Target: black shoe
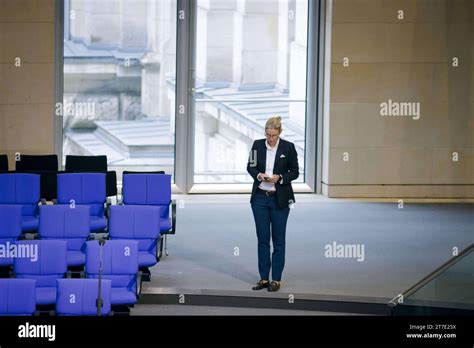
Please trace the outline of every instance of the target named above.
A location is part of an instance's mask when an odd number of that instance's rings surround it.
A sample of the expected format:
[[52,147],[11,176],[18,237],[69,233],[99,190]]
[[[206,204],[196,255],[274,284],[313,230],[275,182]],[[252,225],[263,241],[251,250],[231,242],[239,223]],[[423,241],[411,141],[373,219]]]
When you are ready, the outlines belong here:
[[280,282],[272,281],[268,287],[268,291],[273,292],[275,292],[279,290],[280,288]]
[[252,287],[252,290],[260,290],[264,288],[268,288],[269,286],[269,281],[265,281],[261,280],[255,285],[257,286]]

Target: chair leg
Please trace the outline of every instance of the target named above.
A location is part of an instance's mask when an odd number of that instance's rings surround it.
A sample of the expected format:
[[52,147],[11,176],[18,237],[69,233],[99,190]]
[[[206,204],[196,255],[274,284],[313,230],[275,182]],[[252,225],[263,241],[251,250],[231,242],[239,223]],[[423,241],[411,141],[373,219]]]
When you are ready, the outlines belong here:
[[157,255],[158,261],[160,260],[163,253],[163,237],[161,234],[159,241],[158,256]]
[[169,254],[167,250],[167,234],[165,234],[164,238],[164,242],[165,246],[164,244],[165,255],[168,256],[169,256]]
[[141,267],[140,266],[139,271],[143,273],[141,273],[141,280],[145,282],[149,282],[151,279],[151,273],[148,267]]

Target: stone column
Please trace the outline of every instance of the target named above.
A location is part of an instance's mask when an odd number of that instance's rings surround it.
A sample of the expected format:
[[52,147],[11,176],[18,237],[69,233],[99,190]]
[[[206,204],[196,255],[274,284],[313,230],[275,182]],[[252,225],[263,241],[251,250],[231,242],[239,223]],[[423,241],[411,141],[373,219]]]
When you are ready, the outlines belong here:
[[[73,28],[79,30],[86,43],[95,44],[119,44],[121,35],[121,24],[120,20],[121,0],[116,0],[112,1],[83,1],[81,8],[83,17],[79,22],[79,19],[74,27],[75,21],[73,21]],[[81,29],[76,26],[83,26]]]
[[170,132],[174,132],[174,87],[169,87],[167,79],[172,79],[176,72],[176,5],[175,1],[169,0],[161,0],[159,1],[148,1],[147,15],[143,18],[147,18],[147,29],[148,33],[147,42],[148,53],[141,59],[142,69],[142,113],[150,117],[161,117],[170,118]]
[[275,83],[277,80],[278,56],[278,0],[256,1],[258,0],[241,0],[237,2],[237,10],[234,16],[234,43],[233,50],[234,54],[233,67],[233,82],[238,85],[260,83]]
[[285,93],[289,88],[290,66],[290,45],[295,39],[295,24],[296,4],[295,0],[279,0],[278,13],[278,61],[277,84]]
[[232,73],[234,14],[237,6],[235,0],[217,1],[198,1],[197,18],[197,36],[196,59],[196,78],[203,82],[228,82],[232,80]]
[[[308,6],[307,1],[296,0],[295,27],[295,40],[290,45],[290,99],[305,99],[306,95],[306,77],[307,71],[306,67],[307,61],[307,28]],[[305,103],[291,103],[289,112],[291,120],[295,122],[299,125],[304,128],[305,124]]]
[[[119,14],[120,22],[120,31],[119,46],[122,48],[138,48],[145,47],[147,43],[147,22],[148,12],[147,12],[149,0],[120,0],[118,5],[120,10]],[[101,1],[97,1],[101,4],[107,2]]]

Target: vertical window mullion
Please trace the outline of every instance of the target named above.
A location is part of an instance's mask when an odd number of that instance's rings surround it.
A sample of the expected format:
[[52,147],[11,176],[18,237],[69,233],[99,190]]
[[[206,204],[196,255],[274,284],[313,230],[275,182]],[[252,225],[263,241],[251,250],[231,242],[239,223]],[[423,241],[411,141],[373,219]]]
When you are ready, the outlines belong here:
[[177,7],[177,50],[176,73],[176,106],[175,104],[176,116],[175,151],[175,182],[180,192],[185,193],[188,191],[189,172],[192,171],[192,163],[190,163],[189,150],[189,146],[192,146],[192,142],[189,138],[189,130],[193,115],[192,106],[190,99],[190,67],[192,63],[190,55],[191,35],[192,30],[191,26],[192,22],[192,6],[191,1],[185,0],[178,0]]

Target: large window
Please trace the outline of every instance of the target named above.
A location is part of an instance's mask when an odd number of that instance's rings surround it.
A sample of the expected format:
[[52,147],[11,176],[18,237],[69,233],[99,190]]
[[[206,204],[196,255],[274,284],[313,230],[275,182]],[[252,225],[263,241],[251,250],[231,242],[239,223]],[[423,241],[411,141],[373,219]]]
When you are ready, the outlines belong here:
[[197,0],[195,68],[196,72],[194,101],[195,107],[194,183],[244,183],[252,181],[246,170],[246,162],[253,140],[264,137],[264,126],[267,119],[273,116],[281,116],[283,121],[282,137],[295,143],[298,152],[301,176],[297,181],[304,182],[306,101],[308,10],[308,0],[267,0],[263,1]]
[[283,138],[295,143],[301,172],[294,190],[298,192],[309,192],[315,189],[316,134],[318,93],[318,57],[320,0],[64,0],[61,11],[63,27],[57,32],[64,36],[64,44],[58,52],[63,56],[63,79],[57,85],[56,101],[62,101],[62,126],[57,125],[57,142],[64,161],[66,155],[108,155],[109,170],[116,170],[120,182],[122,170],[151,171],[162,170],[173,175],[174,192],[244,192],[250,190],[251,179],[246,170],[248,154],[254,140],[264,138],[264,124],[269,117],[281,115],[283,122]]
[[174,109],[176,64],[176,22],[177,0],[66,0],[64,8],[64,64],[63,157],[70,154],[79,155],[107,155],[110,170],[117,170],[119,175],[124,170],[163,170],[170,174],[174,174],[175,115]]

